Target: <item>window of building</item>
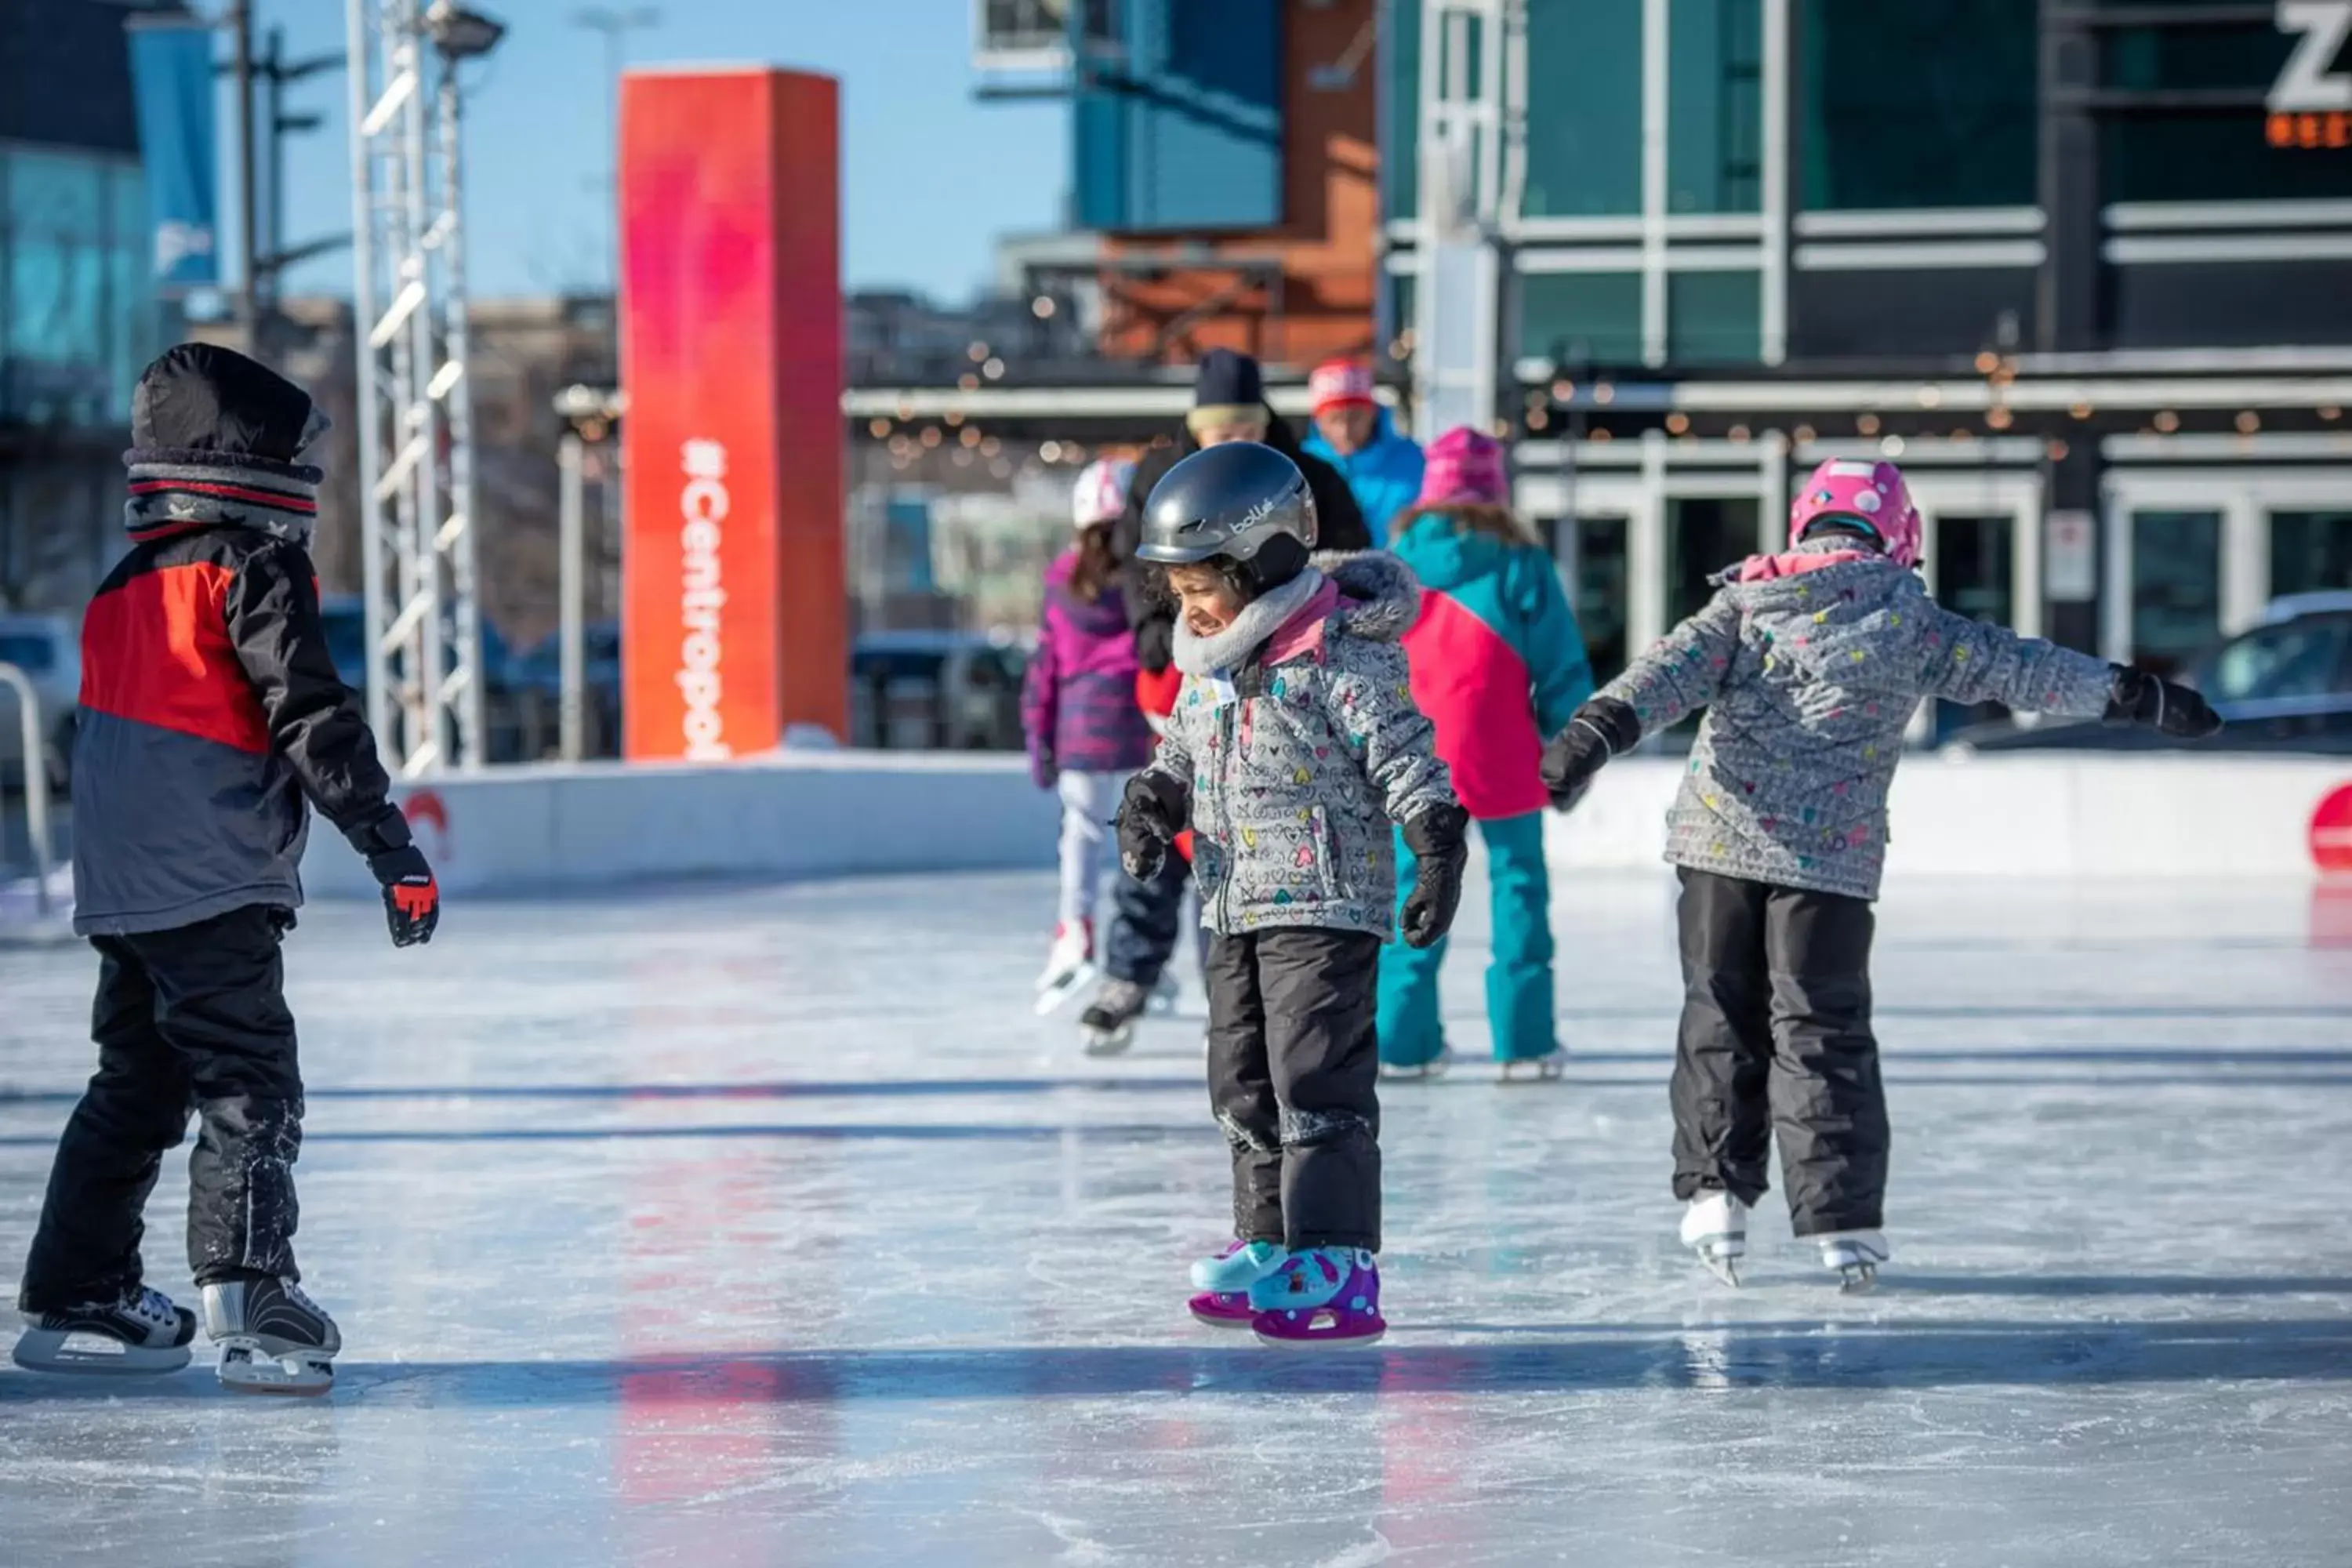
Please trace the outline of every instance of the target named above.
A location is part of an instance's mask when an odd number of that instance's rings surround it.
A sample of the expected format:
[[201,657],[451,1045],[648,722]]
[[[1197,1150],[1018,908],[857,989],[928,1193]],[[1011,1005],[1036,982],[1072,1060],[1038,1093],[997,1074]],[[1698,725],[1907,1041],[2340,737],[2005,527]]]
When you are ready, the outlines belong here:
[[1604,683],[1622,672],[1628,661],[1629,608],[1628,520],[1619,517],[1584,517],[1554,524],[1556,559],[1559,562],[1568,592],[1597,680]]
[[[2113,114],[2100,122],[2102,187],[2105,200],[2128,202],[2300,199],[2352,196],[2352,154],[2338,148],[2270,145],[2265,115],[2258,106],[2238,111]],[[2272,88],[2299,41],[2264,19],[2236,26],[2120,29],[2101,34],[2101,86],[2137,92],[2242,90],[2253,95]]]
[[2131,517],[2131,660],[2160,674],[2172,674],[2215,639],[2220,626],[2220,552],[2222,520],[2217,511],[2137,511]]
[[1527,45],[1530,103],[1528,115],[1526,182],[1522,211],[1528,216],[1562,217],[1635,215],[1642,209],[1643,87],[1643,7],[1639,0],[1528,0]]
[[1759,549],[1759,503],[1753,495],[1742,497],[1677,498],[1667,500],[1668,622],[1675,625],[1706,605],[1716,592],[1711,578]]
[[2273,596],[2326,590],[2352,590],[2352,510],[2282,511],[2270,514],[2270,592]]
[[0,154],[0,283],[5,289],[5,310],[0,310],[0,357],[9,367],[0,405],[11,416],[40,423],[89,424],[127,420],[131,388],[157,336],[143,176],[136,165],[115,159],[42,149],[11,148]]
[[1762,160],[1762,23],[1760,0],[1670,0],[1667,145],[1668,211],[1675,213],[1748,213],[1760,210]]
[[2037,199],[2037,0],[1794,0],[1798,71],[1795,90],[1799,202],[1805,210],[1926,208],[2031,205]]
[[1761,356],[1761,279],[1759,272],[1706,270],[1672,272],[1667,278],[1668,360],[1678,364],[1755,363]]
[[1563,366],[1639,364],[1642,359],[1642,279],[1638,273],[1535,273],[1518,277],[1519,328],[1517,353],[1548,357]]
[[1381,42],[1386,67],[1382,90],[1381,169],[1385,204],[1383,216],[1390,220],[1410,220],[1418,214],[1418,141],[1421,88],[1422,0],[1391,0],[1388,25]]

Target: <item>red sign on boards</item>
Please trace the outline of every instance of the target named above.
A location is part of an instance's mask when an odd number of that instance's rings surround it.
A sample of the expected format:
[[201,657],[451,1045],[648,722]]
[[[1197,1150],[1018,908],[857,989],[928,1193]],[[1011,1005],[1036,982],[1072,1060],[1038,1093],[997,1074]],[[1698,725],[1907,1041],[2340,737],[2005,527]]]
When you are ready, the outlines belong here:
[[2314,813],[2309,828],[2309,848],[2315,866],[2324,873],[2352,873],[2352,783],[2337,787],[2321,800]]
[[838,85],[828,77],[761,68],[631,72],[623,79],[620,124],[621,321],[628,529],[624,557],[624,755],[714,762],[773,749],[789,724],[813,723],[846,737],[847,637],[843,542],[842,309],[838,273]]

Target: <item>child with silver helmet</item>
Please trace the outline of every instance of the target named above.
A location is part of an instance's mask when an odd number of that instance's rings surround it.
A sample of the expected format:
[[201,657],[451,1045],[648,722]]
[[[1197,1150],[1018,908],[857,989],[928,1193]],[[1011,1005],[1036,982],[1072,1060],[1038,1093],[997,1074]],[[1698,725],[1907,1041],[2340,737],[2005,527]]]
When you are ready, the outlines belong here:
[[1748,1210],[1766,1192],[1768,1144],[1777,1135],[1795,1232],[1851,1289],[1866,1289],[1888,1255],[1882,1214],[1891,1139],[1871,1019],[1868,961],[1887,828],[1887,794],[1912,713],[1926,697],[2149,724],[2179,738],[2210,735],[2221,723],[2196,692],[1937,605],[1915,573],[1923,529],[1899,470],[1890,462],[1839,459],[1822,464],[1793,500],[1787,552],[1753,557],[1717,576],[1717,595],[1584,706],[1546,749],[1543,777],[1557,806],[1571,807],[1609,760],[1701,708],[1706,709],[1669,823],[1668,858],[1683,882],[1678,916],[1685,992],[1673,1082],[1675,1194],[1687,1203],[1681,1236],[1712,1271],[1735,1285]]
[[[1177,603],[1175,659],[1184,682],[1155,759],[1128,787],[1118,829],[1126,869],[1146,879],[1159,871],[1176,833],[1190,824],[1210,950],[1211,1092],[1234,1161],[1234,1241],[1193,1268],[1193,1315],[1212,1326],[1247,1327],[1268,1343],[1370,1342],[1385,1331],[1379,1303],[1380,1188],[1375,1016],[1379,949],[1393,931],[1423,946],[1447,931],[1459,900],[1466,825],[1428,721],[1412,703],[1401,637],[1416,619],[1419,592],[1409,571],[1388,554],[1315,555],[1315,505],[1297,465],[1269,447],[1233,442],[1187,457],[1150,493],[1139,552]],[[1393,822],[1418,859],[1415,887],[1398,910]]]

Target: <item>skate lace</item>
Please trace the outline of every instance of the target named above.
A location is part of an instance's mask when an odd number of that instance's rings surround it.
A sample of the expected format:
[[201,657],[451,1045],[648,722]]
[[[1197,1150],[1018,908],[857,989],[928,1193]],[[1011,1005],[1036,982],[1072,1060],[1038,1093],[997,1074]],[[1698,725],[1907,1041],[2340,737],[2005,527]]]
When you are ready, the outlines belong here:
[[123,1304],[132,1317],[152,1324],[177,1327],[177,1312],[168,1297],[151,1288],[142,1288],[136,1296]]
[[284,1296],[289,1302],[318,1318],[324,1319],[326,1315],[322,1309],[302,1290],[299,1283],[289,1279],[280,1278],[278,1282]]

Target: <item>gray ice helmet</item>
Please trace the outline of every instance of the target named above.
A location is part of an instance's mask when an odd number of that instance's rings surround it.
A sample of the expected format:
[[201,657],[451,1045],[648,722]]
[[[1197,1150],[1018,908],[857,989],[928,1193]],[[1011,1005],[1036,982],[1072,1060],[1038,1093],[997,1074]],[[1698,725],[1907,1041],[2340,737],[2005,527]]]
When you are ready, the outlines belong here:
[[1277,449],[1259,443],[1228,442],[1191,454],[1174,465],[1152,489],[1145,504],[1138,559],[1164,565],[1192,564],[1216,558],[1251,563],[1273,540],[1289,539],[1301,563],[1317,541],[1318,522],[1312,493],[1299,467]]

